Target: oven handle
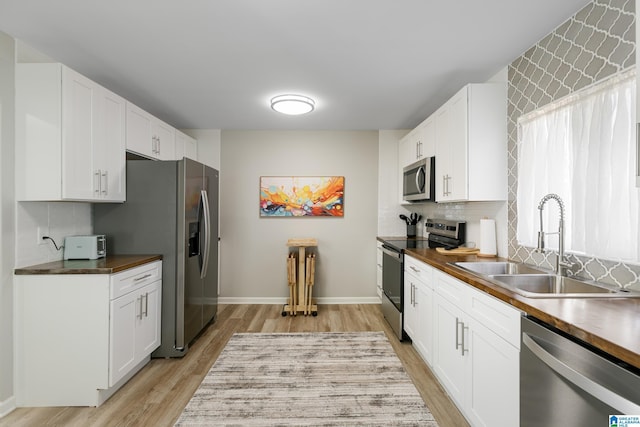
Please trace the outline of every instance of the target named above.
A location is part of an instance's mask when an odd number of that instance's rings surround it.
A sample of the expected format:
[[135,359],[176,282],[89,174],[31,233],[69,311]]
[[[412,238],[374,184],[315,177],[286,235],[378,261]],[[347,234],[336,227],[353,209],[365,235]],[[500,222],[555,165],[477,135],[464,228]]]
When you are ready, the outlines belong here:
[[383,252],[384,253],[392,257],[397,258],[401,261],[402,259],[402,253],[391,249],[383,244],[382,248],[381,248]]
[[628,400],[578,372],[565,363],[548,352],[531,336],[526,333],[522,333],[522,342],[534,355],[551,369],[571,383],[585,392],[618,411],[625,414],[634,414],[640,412],[640,406],[633,402]]

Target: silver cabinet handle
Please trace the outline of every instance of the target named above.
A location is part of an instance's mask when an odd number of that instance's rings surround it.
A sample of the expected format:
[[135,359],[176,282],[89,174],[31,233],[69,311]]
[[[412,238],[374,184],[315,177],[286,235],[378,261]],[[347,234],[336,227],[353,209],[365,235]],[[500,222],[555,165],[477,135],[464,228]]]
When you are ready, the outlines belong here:
[[410,266],[410,269],[415,272],[418,273],[419,273],[422,271],[418,269],[413,266]]
[[615,409],[621,414],[636,414],[640,413],[640,405],[634,403],[606,388],[580,373],[549,353],[530,336],[523,332],[522,339],[523,344],[533,352],[535,356],[548,366],[548,367],[567,380],[587,393]]
[[148,292],[146,293],[145,294],[145,308],[144,313],[145,317],[148,317],[148,296],[149,296]]
[[443,175],[442,178],[443,178],[442,187],[442,195],[443,197],[446,196],[446,175]]
[[[461,355],[465,356],[464,355],[466,351],[467,353],[469,350],[465,348],[465,341],[464,334],[466,329],[467,331],[468,327],[469,326],[465,326],[464,322],[460,321],[458,317],[456,317],[456,350],[460,349],[461,351]],[[461,330],[461,338],[460,340],[459,330]],[[458,327],[461,326],[461,328]]]
[[415,286],[412,282],[411,284],[411,294],[410,292],[411,300],[411,305],[415,307]]
[[464,322],[460,322],[462,323],[462,328],[461,347],[461,355],[464,356],[465,352],[467,352],[470,350],[467,348],[465,348],[465,330],[467,330],[470,328],[467,326],[465,326]]
[[133,279],[134,282],[140,281],[152,276],[151,272],[146,274],[140,277]]
[[142,308],[143,304],[143,300],[142,296],[140,296],[139,301],[140,302],[139,309],[139,315],[135,316],[137,317],[141,320],[143,317],[143,312]]
[[101,180],[101,172],[98,168],[94,174],[94,192],[99,195],[100,194]]
[[[108,193],[108,170],[107,172],[106,170],[101,173],[100,186],[102,195],[103,194],[106,196]],[[104,188],[102,184],[104,178]]]

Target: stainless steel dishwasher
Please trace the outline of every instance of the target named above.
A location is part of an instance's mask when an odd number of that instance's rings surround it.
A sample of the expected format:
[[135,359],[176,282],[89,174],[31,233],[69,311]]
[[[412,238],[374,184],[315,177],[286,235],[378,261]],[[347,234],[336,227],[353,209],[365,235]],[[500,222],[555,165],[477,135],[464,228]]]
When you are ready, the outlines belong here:
[[522,342],[520,360],[520,427],[538,426],[542,427],[557,426],[570,427],[609,426],[609,415],[640,415],[640,372],[635,369],[567,336],[536,319],[529,317],[522,317]]

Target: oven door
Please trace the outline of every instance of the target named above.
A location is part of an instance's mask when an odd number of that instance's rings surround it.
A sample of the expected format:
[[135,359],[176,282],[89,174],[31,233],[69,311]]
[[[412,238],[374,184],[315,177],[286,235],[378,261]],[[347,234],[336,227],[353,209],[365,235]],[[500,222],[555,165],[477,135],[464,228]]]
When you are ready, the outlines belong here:
[[393,250],[383,245],[382,249],[383,253],[383,266],[382,270],[383,276],[382,285],[384,293],[397,309],[399,312],[403,312],[403,294],[402,290],[403,284],[403,257],[402,253]]

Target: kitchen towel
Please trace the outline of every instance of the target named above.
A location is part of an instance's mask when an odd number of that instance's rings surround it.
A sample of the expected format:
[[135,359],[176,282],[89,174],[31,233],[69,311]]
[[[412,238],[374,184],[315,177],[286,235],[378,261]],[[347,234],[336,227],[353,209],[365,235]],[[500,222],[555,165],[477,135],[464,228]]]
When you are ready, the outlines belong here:
[[480,219],[480,251],[478,256],[482,256],[491,257],[497,255],[496,240],[496,235],[495,220],[491,219]]

